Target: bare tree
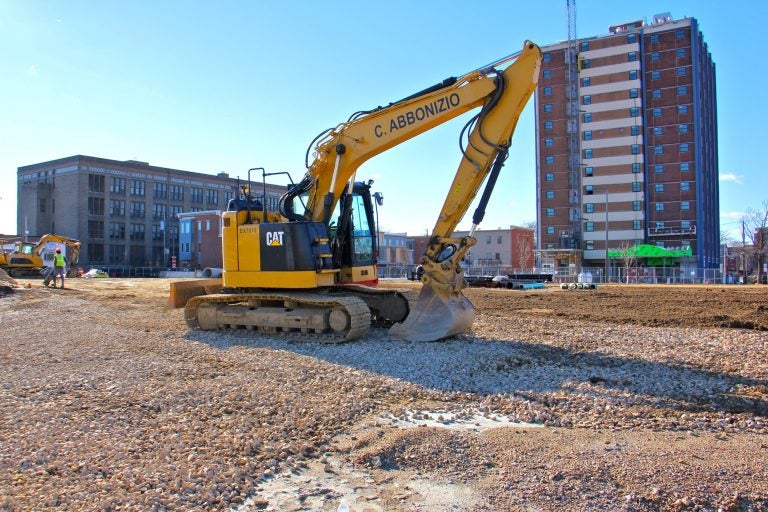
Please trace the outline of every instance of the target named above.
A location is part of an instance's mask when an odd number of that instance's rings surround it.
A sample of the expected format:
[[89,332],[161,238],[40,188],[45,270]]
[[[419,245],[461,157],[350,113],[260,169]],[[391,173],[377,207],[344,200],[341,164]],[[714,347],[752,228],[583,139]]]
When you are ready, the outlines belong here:
[[635,282],[637,282],[637,267],[638,259],[636,255],[636,247],[632,244],[628,242],[623,242],[620,246],[622,264],[626,278],[626,283],[630,283],[630,270],[634,269],[635,278]]
[[518,261],[522,271],[531,268],[533,260],[533,241],[532,237],[521,235],[516,236],[515,246],[517,250]]
[[763,268],[764,264],[768,258],[768,200],[764,201],[759,209],[749,208],[742,219],[745,238],[751,243],[750,255],[756,263],[757,282],[762,284],[764,275]]

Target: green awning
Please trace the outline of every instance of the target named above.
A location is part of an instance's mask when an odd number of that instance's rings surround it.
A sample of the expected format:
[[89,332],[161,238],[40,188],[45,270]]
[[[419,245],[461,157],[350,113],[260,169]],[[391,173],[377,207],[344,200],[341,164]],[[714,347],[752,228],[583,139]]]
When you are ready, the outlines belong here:
[[693,256],[690,246],[678,249],[668,249],[653,245],[645,244],[638,244],[628,248],[623,251],[608,251],[608,257],[611,259],[623,259],[630,258],[645,259],[648,266],[655,266],[667,264],[677,264],[681,258]]

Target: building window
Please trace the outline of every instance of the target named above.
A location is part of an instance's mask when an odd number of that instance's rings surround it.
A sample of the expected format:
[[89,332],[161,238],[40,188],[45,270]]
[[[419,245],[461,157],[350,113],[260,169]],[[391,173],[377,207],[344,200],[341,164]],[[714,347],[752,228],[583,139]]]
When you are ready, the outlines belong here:
[[88,197],[88,215],[104,215],[105,204],[105,200],[102,198]]
[[689,171],[689,162],[681,162],[679,166],[679,168],[680,172],[684,172]]
[[632,44],[636,42],[636,35],[635,33],[631,33],[627,35],[627,42],[628,44]]
[[548,79],[552,77],[552,71],[548,69],[544,69],[546,70],[543,70],[542,75],[544,79]]
[[206,191],[206,203],[210,205],[217,205],[218,203],[218,192],[219,191],[210,189]]
[[584,113],[583,117],[583,121],[584,123],[588,123],[592,121],[592,114],[590,113]]
[[677,89],[677,95],[682,96],[687,95],[687,86],[678,86]]
[[680,124],[678,128],[679,128],[679,133],[688,133],[688,125],[686,124]]
[[676,39],[679,40],[684,39],[685,37],[685,33],[683,29],[678,29],[676,32]]
[[130,218],[145,218],[145,202],[136,202],[132,201],[130,205]]
[[142,180],[131,180],[131,185],[130,194],[134,196],[145,196],[145,182]]
[[584,152],[584,158],[587,159],[591,159],[592,157],[592,149],[585,149]]
[[171,186],[170,195],[171,193],[170,199],[174,201],[183,201],[184,197],[183,188],[183,186],[179,185],[173,185]]
[[554,180],[554,174],[552,173],[546,173],[545,178],[546,181],[549,182],[553,182]]
[[110,217],[125,217],[125,200],[110,200],[109,213]]
[[593,168],[594,167],[589,166],[585,167],[585,176],[593,176]]
[[651,74],[651,79],[654,80],[659,80],[661,77],[661,72],[659,71],[652,71]]
[[680,58],[686,56],[686,52],[685,48],[679,48],[677,49],[676,50],[676,57]]
[[549,53],[545,53],[542,58],[542,62],[544,63],[548,63],[551,62],[551,54]]
[[678,114],[686,114],[688,111],[688,106],[686,105],[678,105]]
[[631,147],[631,153],[635,155],[640,153],[640,148],[639,144],[633,144]]
[[594,213],[594,204],[592,203],[586,203],[585,206],[585,213]]
[[656,127],[655,126],[653,131],[655,136],[659,136],[663,134],[663,127],[659,126]]
[[650,42],[653,44],[659,43],[659,35],[657,34],[651,34],[650,38]]
[[589,49],[589,42],[586,41],[581,43],[581,51],[584,52],[588,51]]
[[158,220],[162,220],[166,219],[166,214],[167,212],[165,204],[153,204],[153,219]]
[[549,217],[554,217],[555,215],[555,209],[553,208],[547,208],[546,211],[546,216]]
[[545,163],[550,165],[554,164],[554,156],[550,155],[549,155],[545,157]]
[[658,61],[660,60],[660,56],[659,52],[652,52],[651,55],[651,61]]
[[681,201],[680,204],[680,208],[682,211],[686,211],[690,209],[690,202],[688,201]]
[[594,241],[592,240],[588,240],[586,241],[585,242],[585,249],[588,250],[594,250]]
[[680,190],[684,192],[686,192],[690,190],[690,186],[689,182],[681,182],[680,185]]
[[196,203],[203,203],[203,189],[194,187],[190,189],[190,198],[191,202]]
[[543,90],[543,95],[546,96],[551,96],[552,94],[552,87],[544,87]]
[[628,52],[627,57],[628,62],[632,62],[637,60],[637,52],[633,51],[632,52]]
[[652,113],[653,117],[661,117],[662,113],[662,109],[657,107],[655,108],[653,108]]
[[586,69],[590,68],[590,60],[585,58],[582,58],[580,62],[581,62],[581,69]]
[[629,98],[638,98],[639,96],[639,91],[637,88],[633,88],[629,90]]
[[104,239],[104,222],[100,221],[88,220],[88,237],[92,239]]
[[546,112],[551,113],[553,110],[552,104],[546,103],[548,104],[544,104],[544,112]]
[[593,232],[594,230],[594,222],[592,221],[587,221],[585,224],[585,231],[588,232]]
[[555,229],[554,226],[548,226],[546,229],[546,233],[551,235],[555,233]]
[[664,211],[665,209],[664,203],[655,203],[655,210],[658,211]]
[[642,184],[639,182],[632,182],[632,192],[640,192]]
[[586,185],[584,188],[585,194],[589,195],[593,194],[593,185]]
[[631,107],[630,110],[630,117],[638,117],[639,115],[639,108],[637,107]]
[[586,95],[582,97],[582,104],[587,105],[591,104],[591,95]]
[[546,138],[545,141],[545,147],[551,148],[552,146],[553,148],[553,139],[551,138]]
[[632,125],[630,129],[631,133],[632,136],[636,136],[640,135],[640,126],[636,125]]
[[689,150],[689,145],[686,143],[681,143],[679,146],[679,152],[682,153],[687,153]]
[[640,173],[641,171],[641,164],[636,162],[637,163],[632,163],[632,172],[635,173]]
[[654,89],[652,92],[652,98],[655,99],[659,99],[663,96],[662,95],[661,89]]
[[628,79],[631,80],[637,80],[638,76],[638,71],[636,70],[630,70],[628,73]]
[[632,210],[635,211],[641,211],[641,201],[637,200],[633,201],[632,202]]
[[664,184],[662,183],[656,183],[654,187],[656,193],[657,192],[664,192]]
[[551,200],[552,198],[553,200],[555,195],[554,191],[546,191],[546,199]]
[[658,230],[663,230],[665,226],[665,223],[662,221],[656,221],[655,224],[655,228]]
[[109,226],[109,238],[117,240],[125,240],[125,224],[117,222],[111,222]]
[[126,188],[126,179],[124,178],[110,177],[110,193],[118,195],[124,195]]
[[633,230],[641,230],[642,228],[642,224],[640,220],[633,220]]
[[687,220],[683,220],[682,222],[681,220],[681,226],[682,230],[689,230],[691,226],[691,222]]
[[663,146],[661,145],[658,145],[654,146],[654,153],[655,155],[659,155],[663,154]]
[[90,174],[88,175],[89,185],[89,192],[103,193],[105,190],[105,176],[101,175]]
[[664,171],[664,165],[662,164],[655,164],[654,167],[654,172],[657,173],[663,173]]
[[145,224],[138,224],[132,223],[130,230],[130,240],[145,240]]
[[585,139],[587,141],[592,140],[592,132],[590,131],[585,131],[583,135],[584,135],[584,141]]
[[581,80],[581,86],[584,87],[589,87],[591,83],[591,78],[589,77],[583,77]]
[[680,66],[682,67],[678,67],[676,71],[678,77],[679,76],[685,76],[687,73],[687,68],[684,66]]
[[544,129],[547,130],[552,130],[553,128],[553,121],[545,121],[544,124]]
[[167,184],[163,183],[153,183],[153,199],[167,199]]

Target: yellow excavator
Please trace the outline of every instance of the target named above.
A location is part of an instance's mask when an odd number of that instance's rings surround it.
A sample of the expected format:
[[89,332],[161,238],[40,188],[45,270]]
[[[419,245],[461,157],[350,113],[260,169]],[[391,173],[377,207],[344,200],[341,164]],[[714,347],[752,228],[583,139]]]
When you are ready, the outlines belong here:
[[[253,194],[250,177],[238,198],[232,200],[223,214],[223,268],[221,280],[179,281],[171,284],[170,305],[185,308],[185,320],[190,327],[204,329],[239,328],[269,332],[295,332],[311,340],[346,341],[363,336],[371,324],[389,326],[391,336],[412,341],[435,341],[466,331],[473,324],[474,308],[461,291],[467,285],[459,262],[475,242],[473,235],[484,214],[490,195],[508,152],[514,128],[537,83],[541,58],[541,48],[527,40],[521,51],[462,76],[452,78],[389,105],[353,114],[348,121],[319,134],[307,149],[307,173],[280,198],[277,211],[268,211]],[[462,130],[461,160],[421,261],[423,286],[418,297],[373,287],[377,282],[377,239],[373,201],[382,199],[370,193],[371,182],[356,182],[356,170],[368,159],[473,109],[480,109]],[[485,180],[486,186],[474,215],[469,236],[458,238],[451,236]],[[314,160],[309,165],[309,154],[314,146]]]
[[10,251],[1,250],[0,259],[0,267],[12,277],[39,277],[45,266],[44,258],[46,246],[50,243],[57,243],[65,245],[69,250],[68,259],[70,263],[70,269],[78,262],[81,245],[79,240],[56,234],[45,234],[35,243],[20,241],[15,242],[14,249]]

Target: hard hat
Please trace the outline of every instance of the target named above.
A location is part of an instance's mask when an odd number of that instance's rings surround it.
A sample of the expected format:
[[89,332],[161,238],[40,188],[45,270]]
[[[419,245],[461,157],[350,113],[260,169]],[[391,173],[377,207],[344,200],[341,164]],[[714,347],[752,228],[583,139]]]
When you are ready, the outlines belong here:
[[61,249],[59,248],[57,248],[55,252],[57,253],[61,253]]

